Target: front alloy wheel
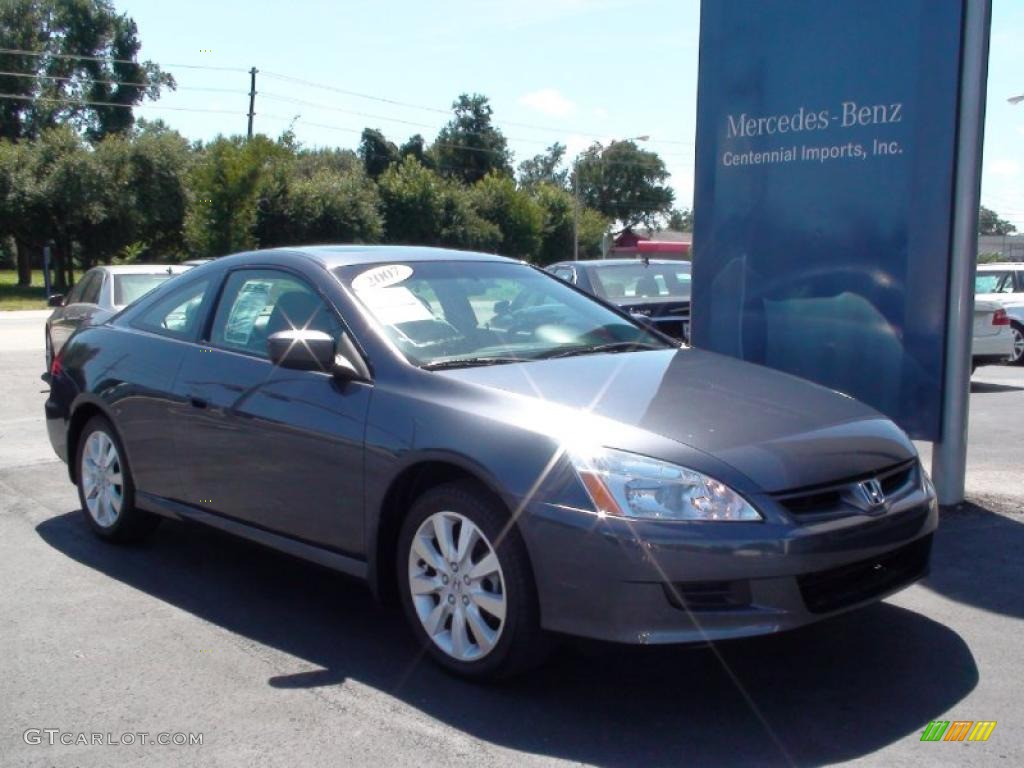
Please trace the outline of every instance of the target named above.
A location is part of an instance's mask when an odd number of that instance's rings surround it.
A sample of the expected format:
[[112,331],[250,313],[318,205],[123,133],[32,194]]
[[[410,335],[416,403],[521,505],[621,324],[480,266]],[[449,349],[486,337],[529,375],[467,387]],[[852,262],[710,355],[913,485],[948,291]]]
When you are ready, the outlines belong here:
[[476,483],[468,480],[443,484],[424,492],[412,505],[400,530],[396,562],[396,576],[405,614],[415,635],[432,658],[445,669],[467,678],[480,680],[507,677],[537,665],[545,657],[549,642],[540,627],[538,598],[526,546],[516,526],[511,524],[508,510],[495,495]]
[[476,661],[491,652],[500,638],[506,618],[506,598],[502,569],[491,542],[470,519],[453,511],[442,511],[427,517],[414,536],[408,563],[409,587],[416,613],[430,640],[446,654],[461,662]]

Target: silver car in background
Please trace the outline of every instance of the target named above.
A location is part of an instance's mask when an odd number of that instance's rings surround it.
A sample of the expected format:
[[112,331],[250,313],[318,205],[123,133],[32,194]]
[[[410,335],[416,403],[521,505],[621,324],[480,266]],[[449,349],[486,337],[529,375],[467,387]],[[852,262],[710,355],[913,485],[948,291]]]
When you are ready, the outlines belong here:
[[977,300],[997,301],[1005,310],[1008,317],[1008,326],[1007,331],[1012,340],[1008,360],[1012,365],[1024,365],[1024,263],[1016,262],[978,264],[975,282],[975,289]]
[[109,317],[173,276],[188,271],[191,267],[184,265],[150,264],[138,265],[97,266],[87,271],[67,295],[55,294],[48,297],[48,304],[55,309],[46,322],[45,331],[46,369],[49,372],[54,357],[74,331],[81,326]]

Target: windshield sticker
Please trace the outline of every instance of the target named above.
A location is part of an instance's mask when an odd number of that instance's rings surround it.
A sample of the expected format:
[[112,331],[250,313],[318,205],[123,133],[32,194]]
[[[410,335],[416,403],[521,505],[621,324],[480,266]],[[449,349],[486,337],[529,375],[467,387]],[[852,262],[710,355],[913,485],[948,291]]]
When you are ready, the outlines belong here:
[[358,293],[369,290],[387,288],[401,283],[412,275],[413,269],[407,265],[401,264],[393,264],[376,267],[361,273],[354,278],[351,283],[352,289]]
[[433,312],[410,290],[402,286],[395,287],[379,288],[364,290],[360,293],[360,298],[382,324],[393,326],[411,321],[434,320]]
[[231,344],[248,345],[253,330],[258,318],[264,311],[268,302],[272,285],[271,281],[262,281],[250,280],[244,284],[239,292],[230,312],[224,332],[224,339]]

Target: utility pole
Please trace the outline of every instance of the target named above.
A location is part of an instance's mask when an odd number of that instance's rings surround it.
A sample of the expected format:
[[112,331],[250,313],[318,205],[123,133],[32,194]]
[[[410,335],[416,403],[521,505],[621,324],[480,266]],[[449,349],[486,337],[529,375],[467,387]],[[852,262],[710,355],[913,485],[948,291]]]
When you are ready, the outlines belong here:
[[579,187],[579,159],[578,154],[574,162],[573,181],[574,209],[574,242],[573,259],[579,261],[579,222],[580,210]]
[[255,67],[250,68],[251,84],[249,95],[250,99],[248,118],[248,128],[247,137],[251,140],[253,136],[254,105],[256,93],[256,75],[258,71]]

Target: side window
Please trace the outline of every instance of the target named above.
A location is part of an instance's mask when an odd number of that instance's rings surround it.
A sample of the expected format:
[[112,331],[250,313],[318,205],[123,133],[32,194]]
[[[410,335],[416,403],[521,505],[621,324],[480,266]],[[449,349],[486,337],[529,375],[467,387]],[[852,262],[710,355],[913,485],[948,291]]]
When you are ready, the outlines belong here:
[[73,288],[69,294],[65,304],[81,303],[87,300],[84,297],[87,291],[89,291],[92,284],[97,278],[98,274],[96,270],[89,270]]
[[303,328],[322,331],[337,339],[341,329],[341,324],[316,292],[304,281],[287,273],[274,270],[238,270],[228,277],[217,308],[210,339],[212,345],[267,358],[267,340],[273,333],[298,328]]
[[570,283],[575,284],[575,276],[573,271],[571,268],[563,267],[558,267],[553,272],[554,275]]
[[91,276],[91,273],[87,273],[71,290],[68,294],[65,301],[65,305],[79,303],[84,289]]
[[1024,270],[1018,270],[1014,272],[1016,279],[1016,285],[1014,291],[1017,292],[1024,293]]
[[204,279],[181,287],[165,296],[139,315],[132,324],[136,327],[160,334],[182,339],[192,339],[196,336],[201,319],[203,302],[210,284],[209,279]]
[[80,300],[82,303],[97,304],[99,300],[100,290],[102,286],[103,273],[97,270],[91,271],[87,278],[87,282],[83,287],[83,292]]

